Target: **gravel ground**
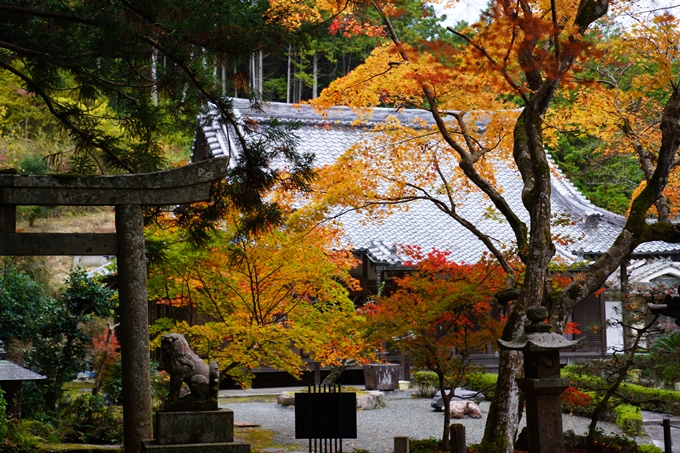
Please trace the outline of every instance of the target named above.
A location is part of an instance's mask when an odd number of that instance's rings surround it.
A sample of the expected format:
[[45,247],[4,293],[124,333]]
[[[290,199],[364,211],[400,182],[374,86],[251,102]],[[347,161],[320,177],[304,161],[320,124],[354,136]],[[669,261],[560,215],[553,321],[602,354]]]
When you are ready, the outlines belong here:
[[[444,412],[433,411],[430,407],[430,399],[387,399],[385,408],[357,412],[357,439],[344,440],[343,451],[350,451],[355,448],[368,450],[372,453],[392,453],[395,436],[408,436],[412,438],[442,438]],[[251,402],[229,402],[225,405],[220,405],[234,411],[234,421],[255,423],[262,427],[276,432],[275,441],[282,444],[291,445],[297,444],[302,446],[301,450],[307,450],[308,440],[294,439],[294,407],[284,407],[273,403]],[[467,417],[461,420],[452,420],[452,422],[465,424],[467,444],[478,443],[482,438],[489,402],[484,402],[480,404],[483,419],[471,419]],[[564,430],[572,430],[578,434],[586,434],[590,419],[563,414]],[[620,428],[612,423],[602,422],[597,425],[606,433],[622,434]],[[650,443],[649,438],[637,439],[638,443]]]

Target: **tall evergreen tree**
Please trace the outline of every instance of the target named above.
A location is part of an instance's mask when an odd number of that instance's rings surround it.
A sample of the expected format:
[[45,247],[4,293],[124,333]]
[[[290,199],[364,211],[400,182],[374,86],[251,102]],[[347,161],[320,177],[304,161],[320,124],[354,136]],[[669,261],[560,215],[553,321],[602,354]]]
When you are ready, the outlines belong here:
[[[240,150],[221,195],[247,212],[255,212],[255,223],[278,218],[275,206],[264,202],[261,195],[284,177],[296,188],[304,188],[311,177],[311,156],[298,156],[290,140],[282,139],[290,130],[271,128],[253,139],[241,132],[254,126],[234,115],[230,96],[236,94],[258,101],[258,95],[248,83],[248,68],[251,56],[263,52],[270,55],[282,54],[291,45],[301,47],[318,20],[314,5],[258,0],[247,2],[232,0],[208,2],[196,0],[115,1],[105,2],[36,0],[10,0],[0,4],[0,71],[7,71],[20,79],[23,89],[39,98],[69,136],[73,147],[67,159],[69,171],[78,174],[151,172],[168,167],[159,140],[166,131],[193,130],[200,112],[210,104],[226,124],[233,126],[238,136]],[[274,158],[289,163],[289,174],[285,176],[267,168]]]

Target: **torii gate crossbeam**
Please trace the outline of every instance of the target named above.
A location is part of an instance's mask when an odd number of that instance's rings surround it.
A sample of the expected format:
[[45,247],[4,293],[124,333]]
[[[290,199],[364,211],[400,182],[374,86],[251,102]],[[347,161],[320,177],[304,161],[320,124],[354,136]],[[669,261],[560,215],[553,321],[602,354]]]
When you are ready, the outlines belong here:
[[[118,255],[119,290],[120,338],[123,377],[123,404],[125,453],[137,453],[141,451],[142,440],[153,438],[150,378],[150,358],[148,320],[148,304],[142,206],[175,205],[210,200],[210,183],[225,178],[228,158],[217,158],[172,170],[148,174],[80,177],[67,175],[29,176],[0,174],[0,256],[71,255]],[[16,209],[17,205],[44,205],[115,206],[116,233],[106,234],[78,233],[16,233]]]

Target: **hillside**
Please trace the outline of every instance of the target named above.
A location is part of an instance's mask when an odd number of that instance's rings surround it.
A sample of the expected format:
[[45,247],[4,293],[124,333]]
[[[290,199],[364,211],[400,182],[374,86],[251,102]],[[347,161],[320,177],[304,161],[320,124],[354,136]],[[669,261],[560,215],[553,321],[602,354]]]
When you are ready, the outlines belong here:
[[[27,214],[22,215],[20,211],[16,229],[20,232],[38,233],[43,232],[58,232],[63,233],[72,232],[111,233],[115,232],[115,218],[113,208],[72,208],[68,207],[47,211],[47,217],[34,219],[31,223]],[[50,256],[37,258],[33,266],[43,266],[47,274],[49,292],[53,293],[60,287],[74,263],[74,256]]]

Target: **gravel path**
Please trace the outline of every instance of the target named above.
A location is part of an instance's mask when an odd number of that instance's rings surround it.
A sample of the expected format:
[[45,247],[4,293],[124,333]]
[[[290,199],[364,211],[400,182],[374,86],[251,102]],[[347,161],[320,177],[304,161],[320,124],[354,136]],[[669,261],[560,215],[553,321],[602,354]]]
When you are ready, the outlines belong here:
[[[345,440],[343,444],[343,451],[350,451],[355,448],[368,450],[372,453],[392,453],[395,436],[408,436],[412,438],[442,438],[444,412],[435,412],[430,407],[430,399],[387,399],[385,408],[357,412],[357,428],[358,438]],[[294,407],[284,407],[273,403],[251,402],[229,402],[225,405],[220,405],[234,411],[235,422],[248,422],[258,424],[262,427],[276,432],[275,441],[282,444],[291,445],[297,444],[302,446],[301,450],[307,450],[308,440],[294,439]],[[468,444],[479,442],[482,438],[489,402],[484,402],[480,404],[483,419],[471,419],[467,417],[461,420],[453,420],[452,423],[463,423],[466,428],[466,437]],[[590,419],[563,414],[564,430],[572,430],[578,434],[586,434]],[[601,422],[597,425],[606,433],[614,433],[621,434],[619,427],[613,423]],[[649,443],[650,439],[636,439],[640,443]]]

